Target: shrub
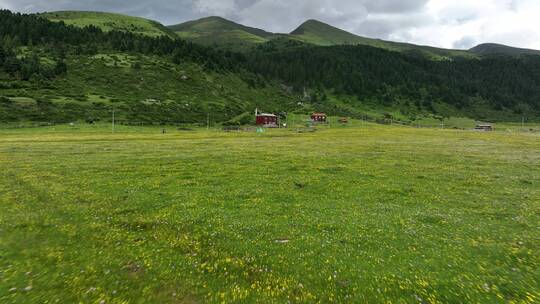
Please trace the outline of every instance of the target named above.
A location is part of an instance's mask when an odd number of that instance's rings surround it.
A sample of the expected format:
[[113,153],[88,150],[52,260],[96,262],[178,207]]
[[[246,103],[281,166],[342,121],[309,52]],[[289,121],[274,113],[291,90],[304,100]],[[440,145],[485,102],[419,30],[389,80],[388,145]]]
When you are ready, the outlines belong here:
[[233,126],[246,125],[253,124],[256,122],[252,113],[247,113],[247,112],[237,116],[223,124],[225,126]]
[[0,96],[0,103],[5,104],[10,104],[14,102],[10,99],[6,97],[2,96]]

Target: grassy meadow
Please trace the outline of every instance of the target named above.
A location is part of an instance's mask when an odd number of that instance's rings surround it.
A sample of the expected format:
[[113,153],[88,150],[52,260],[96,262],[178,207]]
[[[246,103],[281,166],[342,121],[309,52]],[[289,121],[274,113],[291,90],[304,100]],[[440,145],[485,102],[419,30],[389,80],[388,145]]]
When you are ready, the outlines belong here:
[[172,38],[176,38],[176,35],[166,27],[155,21],[142,18],[118,14],[101,12],[75,11],[58,11],[56,12],[44,13],[40,15],[54,22],[64,22],[65,24],[79,27],[83,27],[92,25],[100,28],[104,31],[110,31],[114,30],[131,32],[152,37],[167,36]]
[[316,132],[301,133],[295,128],[257,133],[199,129],[192,130],[163,127],[118,127],[113,135],[108,125],[82,125],[0,130],[0,303],[334,303],[539,303],[540,292],[540,133],[510,129],[491,133],[364,124],[355,121],[349,126],[320,127]]

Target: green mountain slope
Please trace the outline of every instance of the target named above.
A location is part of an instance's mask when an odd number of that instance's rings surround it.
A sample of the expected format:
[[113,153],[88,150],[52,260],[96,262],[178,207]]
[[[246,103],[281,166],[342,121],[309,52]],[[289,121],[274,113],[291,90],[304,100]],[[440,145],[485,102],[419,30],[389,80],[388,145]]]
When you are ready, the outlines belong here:
[[353,34],[322,22],[315,20],[308,20],[291,33],[291,37],[307,43],[323,46],[346,45],[365,45],[400,52],[413,52],[420,53],[432,58],[441,59],[452,57],[475,57],[471,53],[464,51],[443,49],[426,46],[421,46],[412,44],[392,42],[376,39],[372,39],[359,36]]
[[[423,56],[414,56],[363,45],[317,46],[283,35],[245,53],[225,52],[219,48],[200,46],[181,39],[159,39],[144,37],[128,32],[104,32],[70,26],[33,15],[16,14],[0,10],[0,32],[5,36],[0,42],[0,122],[36,121],[45,122],[66,122],[80,120],[108,120],[114,107],[119,121],[154,123],[190,123],[205,122],[209,113],[213,122],[244,122],[250,119],[254,108],[270,112],[293,112],[305,114],[315,111],[324,111],[331,115],[358,117],[379,121],[392,117],[404,123],[415,124],[424,117],[464,117],[484,120],[521,121],[522,117],[536,119],[540,117],[540,105],[536,97],[540,95],[540,56],[489,56],[473,60],[462,58],[435,61]],[[265,47],[272,43],[279,45],[273,48]]]
[[57,12],[54,12],[39,14],[43,17],[56,22],[62,21],[67,24],[82,27],[90,25],[93,25],[98,27],[105,31],[115,30],[135,33],[153,37],[164,36],[175,38],[176,36],[173,32],[163,25],[155,21],[142,18],[123,15],[119,14],[99,12],[67,11],[61,11]]
[[289,34],[278,34],[267,32],[263,30],[245,26],[220,17],[209,17],[168,27],[179,36],[199,44],[217,46],[228,49],[237,50],[245,50],[257,45],[273,41],[279,38],[279,45],[288,45],[287,40],[322,46],[347,45],[365,45],[400,52],[418,53],[434,59],[447,59],[451,57],[475,57],[476,54],[465,51],[441,49],[432,47],[386,41],[361,37],[319,21],[315,20],[308,20]]
[[167,27],[174,32],[180,37],[204,45],[217,45],[223,47],[234,49],[241,49],[266,42],[274,36],[274,34],[262,30],[241,25],[220,17],[209,17],[180,24]]
[[118,121],[154,123],[204,123],[210,113],[212,122],[226,122],[239,116],[251,118],[255,107],[270,112],[284,111],[295,105],[296,98],[275,81],[263,81],[256,75],[245,73],[234,67],[240,65],[234,55],[201,46],[189,44],[182,40],[147,38],[132,33],[100,32],[91,29],[68,26],[33,15],[22,15],[0,10],[0,32],[8,38],[0,41],[0,122],[24,121],[57,122],[108,120],[114,107]]
[[379,47],[383,47],[385,44],[381,41],[360,37],[348,32],[316,20],[308,20],[292,32],[291,35],[295,38],[308,43],[324,46],[356,44],[369,45]]
[[[92,55],[69,55],[65,60],[68,71],[66,75],[45,81],[31,79],[27,81],[16,80],[9,75],[0,71],[0,83],[4,83],[4,88],[0,90],[0,96],[4,96],[4,101],[0,103],[0,121],[14,121],[25,120],[54,122],[91,121],[109,120],[114,107],[118,123],[205,123],[209,112],[211,122],[225,122],[245,113],[251,114],[255,108],[276,112],[294,105],[292,97],[276,85],[268,84],[261,88],[247,84],[238,74],[213,72],[204,69],[196,63],[188,63],[175,64],[164,58],[107,51]],[[41,54],[43,61],[55,62],[54,56],[34,48],[32,52]]]
[[512,47],[504,45],[491,43],[482,44],[470,49],[470,53],[471,52],[481,55],[508,55],[512,56],[527,55],[540,55],[540,50],[536,50]]
[[[534,56],[516,57],[504,56],[473,59],[456,58],[455,60],[433,60],[423,57],[406,55],[373,47],[347,45],[322,47],[307,45],[301,45],[296,47],[280,48],[270,48],[260,47],[249,56],[246,66],[256,73],[285,81],[300,91],[306,88],[333,88],[332,93],[358,97],[358,102],[351,103],[357,105],[366,103],[400,109],[402,113],[414,118],[421,111],[434,113],[444,116],[464,116],[485,119],[509,119],[518,120],[520,116],[533,117],[540,117],[540,104],[535,94],[540,94],[540,57]],[[325,111],[330,112],[335,104],[327,102],[326,94],[319,94],[320,98],[312,99],[325,105]]]

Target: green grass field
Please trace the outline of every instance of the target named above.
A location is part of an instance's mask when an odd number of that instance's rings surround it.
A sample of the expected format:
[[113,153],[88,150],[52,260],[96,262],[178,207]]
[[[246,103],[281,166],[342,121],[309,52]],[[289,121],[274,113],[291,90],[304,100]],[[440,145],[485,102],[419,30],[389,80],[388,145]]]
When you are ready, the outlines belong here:
[[355,121],[351,126],[322,128],[313,133],[298,133],[296,129],[236,133],[201,129],[181,131],[169,126],[163,135],[161,127],[118,127],[113,135],[107,125],[89,126],[82,125],[0,130],[0,303],[310,303],[539,303],[540,295],[540,133],[509,131],[488,133],[361,124]]

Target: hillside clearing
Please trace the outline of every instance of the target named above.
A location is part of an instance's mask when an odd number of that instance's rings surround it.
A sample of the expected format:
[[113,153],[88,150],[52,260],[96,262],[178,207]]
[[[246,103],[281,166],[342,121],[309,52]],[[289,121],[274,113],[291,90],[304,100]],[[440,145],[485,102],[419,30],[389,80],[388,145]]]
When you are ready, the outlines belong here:
[[540,202],[540,139],[539,133],[486,133],[355,124],[351,127],[323,128],[314,133],[300,134],[292,130],[272,130],[262,134],[198,130],[188,132],[169,127],[138,128],[119,126],[114,135],[107,126],[64,126],[30,129],[0,130],[0,245],[0,302],[13,303],[50,302],[162,303],[223,302],[333,302],[400,303],[419,302],[535,303],[539,298]]
[[114,30],[134,33],[152,37],[166,36],[172,38],[176,38],[176,35],[166,27],[155,21],[143,18],[111,13],[99,12],[73,11],[57,11],[59,12],[54,12],[39,14],[43,17],[55,22],[64,22],[65,24],[80,27],[91,26],[89,25],[95,26],[105,31],[110,31]]

